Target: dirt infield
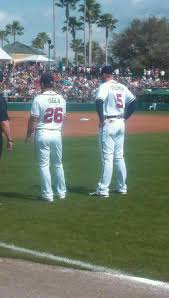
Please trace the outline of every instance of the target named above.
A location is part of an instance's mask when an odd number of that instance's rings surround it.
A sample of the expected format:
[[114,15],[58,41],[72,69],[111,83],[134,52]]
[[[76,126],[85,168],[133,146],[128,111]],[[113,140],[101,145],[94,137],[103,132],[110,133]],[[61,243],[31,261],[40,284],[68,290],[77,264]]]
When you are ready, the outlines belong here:
[[0,297],[5,298],[31,298],[105,298],[169,298],[169,288],[161,287],[154,285],[146,284],[135,281],[126,280],[119,276],[114,276],[107,274],[96,272],[92,272],[68,269],[60,267],[36,264],[30,262],[15,260],[17,261],[6,259],[0,259]]
[[[98,131],[98,121],[96,113],[88,113],[82,112],[84,113],[68,113],[65,120],[64,129],[64,136],[90,136],[97,135]],[[141,133],[162,132],[169,132],[169,115],[150,115],[152,114],[146,115],[136,114],[131,117],[126,123],[126,129],[127,133]],[[23,138],[26,133],[27,123],[29,116],[29,112],[8,112],[11,119],[11,125],[14,138]]]

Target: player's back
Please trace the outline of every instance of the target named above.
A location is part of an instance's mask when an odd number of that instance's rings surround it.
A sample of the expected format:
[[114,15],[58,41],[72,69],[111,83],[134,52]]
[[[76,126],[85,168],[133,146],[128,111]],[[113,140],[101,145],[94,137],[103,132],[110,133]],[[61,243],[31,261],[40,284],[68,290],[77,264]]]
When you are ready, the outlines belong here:
[[133,94],[129,91],[127,87],[120,83],[114,80],[111,80],[103,84],[104,85],[105,93],[107,96],[104,102],[104,114],[107,115],[123,115],[124,113],[125,107],[128,102],[134,98]]
[[38,129],[47,129],[51,130],[53,129],[57,130],[61,130],[62,125],[64,116],[66,112],[66,103],[63,97],[55,92],[53,91],[47,91],[42,94],[36,97],[34,101],[36,101],[34,103],[35,109],[39,110],[38,114],[39,116],[39,122],[37,128]]

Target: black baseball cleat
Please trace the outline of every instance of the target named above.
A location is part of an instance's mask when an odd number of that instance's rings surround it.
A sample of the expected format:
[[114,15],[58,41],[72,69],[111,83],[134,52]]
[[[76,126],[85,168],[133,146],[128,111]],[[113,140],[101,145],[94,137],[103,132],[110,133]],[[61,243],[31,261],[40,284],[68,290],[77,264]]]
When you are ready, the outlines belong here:
[[107,194],[103,194],[96,192],[91,192],[90,191],[89,196],[94,197],[105,198],[109,198],[109,195]]

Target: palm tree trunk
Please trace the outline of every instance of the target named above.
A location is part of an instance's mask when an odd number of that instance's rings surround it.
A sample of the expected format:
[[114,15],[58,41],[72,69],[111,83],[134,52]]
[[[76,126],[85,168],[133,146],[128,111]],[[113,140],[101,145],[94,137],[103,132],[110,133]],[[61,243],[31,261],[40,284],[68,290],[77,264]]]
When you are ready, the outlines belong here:
[[106,27],[106,41],[105,54],[105,60],[107,61],[105,61],[107,66],[108,62],[108,31]]
[[92,25],[89,21],[89,67],[91,67],[92,63]]
[[84,0],[84,17],[83,15],[84,21],[84,65],[86,68],[86,0]]
[[67,4],[66,9],[66,67],[68,67],[68,59],[69,45],[69,4]]
[[77,68],[78,62],[78,53],[76,49],[75,54],[75,65]]
[[66,25],[67,29],[66,27],[66,68],[68,65],[68,50],[69,52],[68,48],[69,38],[68,30],[69,26],[68,28],[68,22]]
[[53,59],[55,63],[56,57],[56,27],[55,29],[56,24],[56,20],[55,5],[55,0],[53,0],[53,47],[54,45],[53,50]]

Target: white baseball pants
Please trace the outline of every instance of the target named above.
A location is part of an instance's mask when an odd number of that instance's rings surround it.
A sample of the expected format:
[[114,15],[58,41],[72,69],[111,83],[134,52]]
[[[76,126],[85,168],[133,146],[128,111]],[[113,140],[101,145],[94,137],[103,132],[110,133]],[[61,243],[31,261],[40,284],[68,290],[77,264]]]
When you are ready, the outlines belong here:
[[113,171],[113,166],[114,166],[116,177],[116,185],[115,189],[120,192],[126,192],[127,190],[126,182],[127,174],[126,167],[124,159],[124,136],[125,128],[124,119],[107,119],[105,125],[100,129],[99,134],[99,145],[101,154],[102,166],[102,173],[101,178],[98,184],[97,191],[98,192],[103,195],[109,195],[109,187],[111,182]]
[[62,141],[61,132],[57,130],[47,130],[37,130],[35,136],[35,140],[36,152],[39,165],[41,185],[41,192],[42,198],[52,201],[53,197],[52,182],[50,170],[50,161],[53,169],[53,177],[54,191],[58,197],[64,197],[66,192],[66,187],[65,183],[64,172],[62,162]]

